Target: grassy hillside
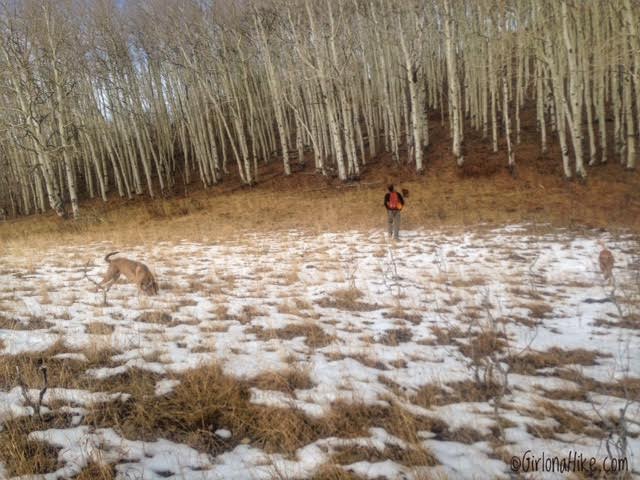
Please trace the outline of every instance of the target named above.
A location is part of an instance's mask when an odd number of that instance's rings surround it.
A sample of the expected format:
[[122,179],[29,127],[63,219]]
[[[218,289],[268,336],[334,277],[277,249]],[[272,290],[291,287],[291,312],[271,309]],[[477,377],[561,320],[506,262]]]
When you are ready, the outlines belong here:
[[592,167],[587,182],[568,182],[562,178],[559,152],[556,147],[542,157],[532,135],[528,143],[526,134],[517,150],[518,171],[514,179],[507,170],[505,152],[492,153],[489,145],[479,139],[467,138],[466,165],[458,169],[450,155],[448,141],[440,134],[427,152],[428,163],[425,174],[417,175],[410,166],[396,164],[387,156],[370,159],[359,182],[347,183],[323,177],[306,167],[285,178],[278,162],[263,166],[256,187],[244,187],[234,178],[205,191],[195,184],[167,199],[118,200],[103,204],[98,200],[83,204],[83,218],[78,221],[61,220],[50,214],[9,221],[0,224],[0,238],[4,244],[21,244],[27,239],[30,245],[74,241],[108,240],[118,243],[135,244],[187,237],[194,239],[233,235],[243,231],[299,228],[308,231],[321,231],[384,227],[385,218],[382,206],[382,199],[387,183],[392,182],[411,191],[403,217],[403,228],[452,226],[493,225],[526,222],[543,223],[574,228],[591,227],[615,230],[622,228],[636,230],[640,227],[640,180],[637,172],[625,172],[622,166],[613,162]]

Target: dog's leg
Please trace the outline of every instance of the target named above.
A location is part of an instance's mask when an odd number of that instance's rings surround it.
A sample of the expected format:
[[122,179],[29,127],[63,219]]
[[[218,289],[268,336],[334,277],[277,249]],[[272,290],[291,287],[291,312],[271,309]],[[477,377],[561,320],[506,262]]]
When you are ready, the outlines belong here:
[[153,276],[147,266],[141,265],[136,270],[136,283],[139,290],[149,296],[156,295],[157,293],[157,285]]
[[116,269],[110,266],[102,280],[98,285],[102,289],[109,288],[117,281],[120,276],[120,272]]
[[144,271],[138,264],[135,268],[134,273],[134,282],[137,288],[138,294],[138,300],[140,296],[140,294],[143,290],[144,286]]

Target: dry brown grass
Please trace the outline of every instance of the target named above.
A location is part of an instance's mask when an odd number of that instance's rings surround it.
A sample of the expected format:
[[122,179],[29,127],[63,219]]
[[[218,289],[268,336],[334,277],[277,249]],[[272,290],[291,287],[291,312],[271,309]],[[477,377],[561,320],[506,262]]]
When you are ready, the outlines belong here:
[[264,390],[275,390],[287,393],[292,394],[298,389],[304,390],[312,388],[314,384],[311,379],[308,372],[301,369],[294,368],[290,368],[286,370],[278,372],[267,372],[253,378],[251,382],[255,387]]
[[[501,388],[497,385],[480,385],[471,381],[454,382],[443,386],[432,384],[425,385],[416,392],[410,395],[396,383],[381,375],[378,380],[388,386],[398,396],[406,399],[417,405],[428,409],[434,407],[462,402],[485,402],[495,398],[496,394]],[[444,441],[452,441],[469,444],[488,439],[487,437],[472,427],[463,427],[452,430],[444,423],[437,425],[433,432],[437,440]],[[494,441],[498,437],[498,432],[492,432]]]
[[[396,360],[390,361],[389,364],[393,367],[397,369],[400,369],[407,368],[407,361],[403,359],[398,359]],[[414,357],[412,357],[413,361]]]
[[575,280],[571,280],[563,283],[561,285],[566,287],[573,288],[589,288],[593,286],[592,284],[587,282]]
[[79,473],[75,478],[75,480],[115,480],[116,474],[115,467],[111,465],[100,464],[92,462]]
[[312,477],[310,477],[310,480],[364,480],[364,477],[359,476],[347,471],[343,468],[339,466],[332,464],[325,464],[318,468]]
[[449,441],[462,443],[467,444],[471,444],[485,440],[485,436],[477,430],[473,428],[469,427],[462,427],[452,431],[448,429],[444,434],[439,436],[438,439],[444,441]]
[[390,460],[403,465],[416,467],[417,466],[432,466],[438,464],[435,459],[427,450],[413,448],[405,449],[401,448],[396,445],[387,444],[382,451],[370,446],[353,445],[340,448],[336,452],[331,459],[334,463],[341,465],[349,465],[357,462],[364,461],[375,463]]
[[387,407],[357,403],[348,403],[341,401],[335,403],[331,412],[321,420],[330,427],[329,432],[336,436],[344,438],[350,438],[367,435],[369,427],[380,427],[411,444],[416,444],[420,442],[419,431],[441,432],[446,430],[446,424],[440,420],[432,417],[413,415],[394,403]]
[[4,422],[2,431],[0,431],[0,456],[8,472],[12,476],[29,475],[49,473],[55,471],[58,466],[57,455],[59,450],[46,443],[29,440],[27,435],[33,431],[45,430],[51,428],[68,428],[71,424],[69,417],[61,416],[45,415],[41,418],[33,417],[23,417]]
[[470,380],[464,380],[457,382],[449,383],[446,385],[454,391],[446,397],[447,403],[472,402],[487,402],[495,398],[502,389],[502,387],[496,383],[480,383]]
[[406,388],[405,388],[396,382],[388,376],[384,375],[378,375],[377,379],[380,383],[384,385],[395,395],[400,398],[406,398]]
[[145,311],[136,318],[136,321],[146,323],[166,325],[172,324],[173,320],[170,314],[166,312],[162,311]]
[[507,344],[504,333],[501,332],[495,329],[486,329],[470,337],[469,341],[465,343],[457,342],[459,350],[462,354],[476,362],[480,359],[500,352],[505,348]]
[[23,321],[0,314],[0,329],[15,330],[31,330],[46,329],[54,325],[48,322],[42,317],[35,316],[31,316],[27,322],[23,322]]
[[252,305],[244,305],[238,315],[233,318],[243,324],[249,324],[255,318],[259,316],[264,315],[263,311],[257,307]]
[[385,345],[393,346],[397,346],[402,343],[410,342],[413,337],[413,333],[410,329],[406,328],[399,328],[386,331],[384,335],[379,339],[378,343]]
[[86,332],[90,334],[99,335],[107,335],[112,333],[116,328],[112,325],[101,322],[91,322],[86,325]]
[[304,310],[313,310],[313,306],[310,302],[303,298],[297,297],[296,296],[293,300],[294,305],[297,309]]
[[157,199],[147,205],[149,211],[151,216],[156,215],[162,218],[168,217],[170,218],[178,216],[182,216],[205,209],[205,205],[196,198],[183,198],[176,201],[168,201],[165,199]]
[[551,390],[543,389],[544,394],[544,398],[551,400],[557,400],[580,401],[584,402],[588,401],[588,392],[583,389],[576,389],[565,388],[561,389],[555,389]]
[[446,299],[443,300],[444,304],[450,307],[456,306],[457,305],[462,301],[462,297],[456,294],[448,296]]
[[[43,388],[43,377],[39,369],[43,364],[47,367],[49,387],[88,389],[94,391],[108,388],[109,381],[98,381],[83,374],[87,368],[108,365],[110,356],[117,352],[96,345],[83,351],[88,361],[84,362],[74,360],[53,358],[58,354],[67,351],[62,342],[58,342],[44,352],[2,357],[0,363],[0,389],[8,390],[18,385],[18,373],[27,388]],[[25,475],[51,472],[57,468],[57,449],[43,443],[28,440],[28,434],[33,431],[55,428],[67,428],[71,426],[71,417],[64,414],[46,413],[39,417],[24,417],[6,421],[0,434],[0,456],[11,475]],[[105,472],[104,476],[91,477],[106,480],[111,478]],[[54,409],[62,405],[57,401],[49,405]]]
[[319,315],[314,312],[312,304],[305,300],[297,297],[278,304],[278,312],[281,313],[299,317],[302,318],[311,318],[318,319]]
[[54,358],[58,354],[68,352],[63,343],[59,342],[43,352],[28,353],[14,356],[10,355],[0,356],[0,389],[8,390],[19,385],[18,373],[27,388],[42,388],[43,378],[40,367],[44,365],[47,369],[49,387],[90,389],[98,391],[100,382],[85,375],[86,370],[91,368],[108,366],[112,364],[110,358],[118,352],[106,346],[94,345],[80,352],[72,353],[83,353],[88,361],[83,361],[72,359]]
[[383,316],[393,318],[395,318],[408,321],[414,325],[419,325],[422,321],[422,314],[412,313],[408,312],[407,310],[399,305],[396,305],[394,308],[387,312],[383,312]]
[[460,381],[448,383],[441,386],[440,385],[428,384],[420,388],[412,398],[412,401],[416,404],[428,408],[435,406],[445,405],[463,402],[486,402],[496,397],[497,393],[501,391],[501,386],[494,384],[479,383],[471,380]]
[[609,326],[629,329],[634,330],[640,330],[640,314],[632,313],[623,316],[622,318],[615,321],[612,321],[604,319],[598,319],[594,321],[594,326]]
[[381,370],[388,370],[388,367],[381,361],[375,358],[373,358],[365,354],[353,354],[348,356],[341,356],[340,359],[346,358],[350,358],[357,361],[362,364],[370,368]]
[[295,263],[294,262],[289,270],[283,274],[281,278],[284,285],[291,285],[300,281],[300,265]]
[[228,320],[230,316],[229,313],[229,309],[228,305],[222,303],[218,303],[214,309],[212,313],[214,313],[214,314],[218,320]]
[[194,347],[189,350],[193,353],[205,353],[214,352],[215,350],[215,345],[211,344],[212,345],[202,344],[204,345],[199,345]]
[[487,284],[487,278],[479,277],[475,277],[465,278],[456,278],[449,280],[449,285],[455,288],[467,289],[471,287],[476,287],[483,286]]
[[120,244],[143,244],[151,242],[146,232],[153,230],[154,237],[172,241],[188,237],[193,240],[227,238],[240,235],[247,230],[302,229],[316,231],[376,228],[385,223],[385,216],[380,204],[386,182],[392,180],[413,192],[403,214],[403,223],[409,228],[420,226],[435,227],[524,223],[615,228],[628,227],[637,231],[640,217],[640,192],[638,176],[624,171],[614,162],[592,169],[588,184],[563,181],[558,162],[559,154],[556,144],[546,156],[539,156],[536,143],[525,138],[518,148],[520,161],[517,179],[512,178],[504,167],[503,157],[487,150],[486,145],[470,139],[464,167],[458,168],[451,162],[445,135],[435,126],[428,169],[434,174],[417,175],[409,169],[401,169],[386,155],[368,161],[363,176],[365,184],[354,184],[359,188],[345,188],[342,182],[315,175],[282,176],[278,162],[264,166],[259,185],[255,188],[240,188],[238,178],[227,178],[224,183],[205,190],[197,185],[188,186],[189,196],[165,199],[129,201],[113,197],[106,206],[99,201],[82,202],[83,218],[77,221],[63,221],[50,214],[0,222],[0,240],[12,251],[45,245],[108,240]]
[[431,333],[435,336],[435,339],[422,340],[417,343],[427,345],[450,345],[454,344],[456,338],[464,338],[468,336],[468,334],[464,332],[457,326],[441,327],[437,325],[430,326]]
[[439,385],[433,384],[426,384],[418,389],[418,390],[413,396],[411,400],[417,405],[427,408],[434,406],[446,404],[446,400],[449,396],[447,391]]
[[105,366],[111,366],[113,363],[110,358],[122,352],[112,346],[109,340],[109,337],[105,337],[105,342],[95,341],[90,344],[90,345],[79,352],[85,355],[87,361],[85,364],[86,368],[91,368]]
[[517,315],[510,315],[508,316],[499,317],[496,321],[502,324],[506,324],[513,323],[522,325],[531,328],[538,326],[542,323],[542,319],[533,319],[528,317],[524,317]]
[[196,299],[182,297],[175,300],[175,302],[172,306],[171,311],[176,312],[182,307],[191,306],[195,306],[199,303]]
[[227,332],[229,329],[231,325],[229,324],[218,324],[214,325],[208,324],[210,325],[205,325],[199,328],[202,332],[217,333]]
[[521,308],[525,308],[529,310],[529,316],[536,319],[541,319],[548,318],[553,311],[552,306],[546,303],[542,302],[536,302],[532,303],[528,303],[520,305]]
[[529,288],[526,289],[519,285],[508,288],[508,292],[512,295],[518,298],[525,298],[531,300],[538,301],[543,300],[544,297],[533,289]]
[[633,400],[640,400],[640,378],[632,377],[624,377],[614,381],[606,382],[599,381],[586,376],[579,370],[575,368],[559,368],[553,373],[558,377],[578,384],[581,390]]
[[256,326],[246,329],[246,333],[254,333],[258,339],[265,341],[272,339],[281,339],[290,340],[297,337],[305,337],[305,344],[312,348],[321,348],[327,346],[335,340],[335,337],[326,333],[323,329],[314,323],[310,322],[303,323],[293,323],[289,324],[285,327],[276,329],[266,329]]
[[[592,420],[570,411],[560,406],[556,403],[548,401],[541,401],[538,406],[544,418],[552,418],[558,423],[553,429],[553,433],[565,433],[570,432],[576,434],[581,434],[598,437],[603,433],[594,424]],[[547,429],[542,429],[534,427],[530,427],[533,431],[538,433],[543,438],[549,438],[542,436],[551,434]]]
[[[148,373],[133,371],[101,383],[105,391],[126,391],[132,395],[131,400],[93,408],[86,419],[86,423],[95,427],[113,427],[126,438],[153,441],[160,437],[187,444],[202,451],[218,454],[247,439],[253,445],[271,453],[276,452],[291,454],[301,447],[318,439],[330,437],[353,438],[367,435],[370,427],[380,427],[410,443],[410,448],[402,449],[389,444],[382,452],[358,448],[339,451],[333,461],[338,463],[357,458],[372,460],[389,459],[408,465],[436,465],[432,455],[420,445],[418,431],[445,432],[445,426],[441,421],[412,415],[395,405],[386,407],[338,402],[323,419],[310,419],[297,410],[261,406],[250,403],[249,389],[251,384],[225,376],[217,366],[207,366],[179,376],[180,384],[169,394],[163,397],[154,397],[153,390],[156,378]],[[28,432],[50,428],[64,428],[69,426],[69,420],[63,416],[50,416],[43,419],[29,418],[9,422],[7,428],[0,435],[0,456],[11,459],[7,466],[11,474],[43,473],[53,471],[57,466],[57,451],[43,444],[27,441]],[[81,478],[112,479],[113,467],[92,465],[83,470]],[[348,473],[327,465],[318,470],[314,478],[351,478]],[[234,436],[228,440],[222,440],[213,433],[219,428],[229,428]]]
[[304,314],[302,310],[298,308],[292,303],[288,301],[284,301],[286,302],[279,303],[277,308],[279,313],[293,316],[302,317]]
[[40,297],[40,303],[44,305],[52,304],[51,299],[49,294],[50,286],[47,282],[42,281],[38,283],[38,285],[37,290]]
[[597,358],[607,356],[600,352],[583,349],[564,350],[557,347],[554,347],[544,352],[530,352],[506,359],[511,366],[513,372],[522,374],[535,375],[537,370],[547,368],[555,368],[575,364],[585,366],[595,365]]
[[341,289],[332,292],[326,297],[316,302],[320,307],[327,308],[333,308],[346,311],[373,311],[382,308],[381,306],[364,302],[360,299],[365,295],[360,289],[353,287]]
[[[113,404],[106,408],[95,409],[87,418],[87,422],[98,427],[115,426],[126,438],[153,441],[160,437],[187,444],[201,451],[217,454],[247,438],[255,445],[271,452],[276,451],[290,453],[313,440],[316,436],[312,423],[301,413],[291,409],[263,407],[250,403],[250,384],[225,376],[217,366],[208,366],[196,369],[178,377],[180,382],[170,394],[159,398],[152,395],[155,378],[148,376],[142,389],[137,375],[129,382],[127,377],[114,379],[113,389],[127,391],[133,395],[129,402]],[[213,433],[220,428],[227,428],[234,434],[230,440],[222,440]]]
[[216,280],[211,280],[211,281],[200,284],[199,288],[202,293],[211,297],[215,297],[220,296],[225,294],[225,287],[226,285],[220,282],[214,281]]
[[[112,385],[102,384],[103,391],[125,391],[133,396],[127,403],[119,402],[93,409],[85,422],[96,427],[114,427],[127,438],[152,441],[160,437],[187,444],[202,451],[216,454],[234,446],[244,439],[268,452],[293,453],[299,448],[321,438],[332,437],[351,438],[368,435],[369,428],[378,426],[414,445],[419,442],[418,432],[425,430],[444,431],[445,425],[439,420],[411,415],[395,404],[385,407],[353,403],[337,402],[326,416],[320,419],[310,418],[298,410],[257,405],[250,402],[250,388],[257,385],[271,388],[275,386],[292,392],[295,388],[310,386],[310,380],[303,375],[279,374],[265,375],[251,381],[243,381],[224,375],[219,367],[213,365],[199,368],[176,377],[180,382],[169,395],[156,398],[152,393],[156,378],[146,373],[135,372],[109,379]],[[233,434],[231,439],[223,441],[212,433],[219,428],[228,428]]]

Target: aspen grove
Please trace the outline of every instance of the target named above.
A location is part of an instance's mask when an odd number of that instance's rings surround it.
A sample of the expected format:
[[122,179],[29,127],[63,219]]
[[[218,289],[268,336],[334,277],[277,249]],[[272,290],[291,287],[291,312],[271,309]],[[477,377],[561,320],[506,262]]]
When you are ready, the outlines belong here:
[[320,175],[335,176],[344,181],[358,179],[367,160],[387,151],[395,163],[406,162],[422,173],[429,161],[429,120],[443,122],[449,130],[452,161],[464,165],[465,132],[478,131],[494,151],[504,150],[505,167],[516,168],[524,111],[535,114],[540,151],[545,154],[551,142],[560,144],[562,169],[566,178],[585,178],[590,165],[610,161],[635,169],[640,138],[640,3],[636,0],[249,0],[245,2],[200,0],[0,0],[0,209],[4,215],[17,216],[53,210],[60,216],[79,216],[81,199],[167,195],[180,185],[199,183],[207,189],[233,173],[247,186],[259,181],[262,164],[282,161],[282,172],[288,176],[308,160]]

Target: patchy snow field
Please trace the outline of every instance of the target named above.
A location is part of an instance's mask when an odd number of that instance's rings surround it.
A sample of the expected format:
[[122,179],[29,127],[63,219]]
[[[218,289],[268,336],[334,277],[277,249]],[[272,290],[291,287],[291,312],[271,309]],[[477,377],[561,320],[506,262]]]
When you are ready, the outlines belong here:
[[[66,423],[30,433],[28,438],[57,448],[57,461],[43,479],[71,478],[92,464],[113,464],[116,479],[222,479],[313,478],[321,466],[332,464],[354,476],[315,478],[511,478],[512,467],[528,478],[564,478],[567,474],[524,473],[533,457],[569,458],[571,452],[594,458],[600,467],[608,452],[622,458],[614,443],[624,438],[629,472],[640,473],[640,272],[638,239],[629,235],[606,240],[616,259],[614,300],[598,269],[598,236],[578,236],[570,231],[548,229],[535,236],[529,227],[517,226],[473,233],[405,231],[402,242],[389,246],[382,232],[356,232],[311,236],[298,232],[250,235],[220,243],[162,243],[121,253],[144,262],[156,273],[161,288],[159,297],[139,296],[132,284],[115,284],[106,298],[83,276],[83,266],[89,261],[88,276],[97,281],[106,269],[103,256],[118,246],[103,244],[65,246],[20,258],[0,256],[0,346],[5,364],[41,355],[50,375],[40,408],[42,416],[65,413]],[[258,407],[296,409],[312,421],[322,421],[337,405],[356,404],[403,410],[412,418],[428,418],[431,429],[419,430],[414,440],[399,437],[372,418],[365,435],[316,438],[292,452],[274,451],[225,424],[202,426],[214,432],[223,447],[207,452],[159,436],[154,439],[125,437],[120,425],[88,425],[87,412],[131,401],[126,381],[120,381],[121,391],[76,388],[80,384],[101,386],[108,379],[134,378],[137,372],[152,373],[156,398],[171,398],[188,372],[214,362],[225,375],[250,385],[250,402]],[[15,370],[4,374],[0,394],[0,424],[35,415],[42,381],[38,375],[23,379]],[[301,388],[268,388],[268,382],[250,383],[270,372],[297,371],[306,379]],[[420,466],[397,452],[417,448],[429,452],[432,460]],[[72,364],[79,375],[67,384],[57,384],[56,367]],[[12,477],[11,458],[3,458],[0,477]],[[364,454],[335,458],[345,447]],[[97,350],[109,352],[99,361],[88,358]],[[626,407],[623,428],[620,410]]]

